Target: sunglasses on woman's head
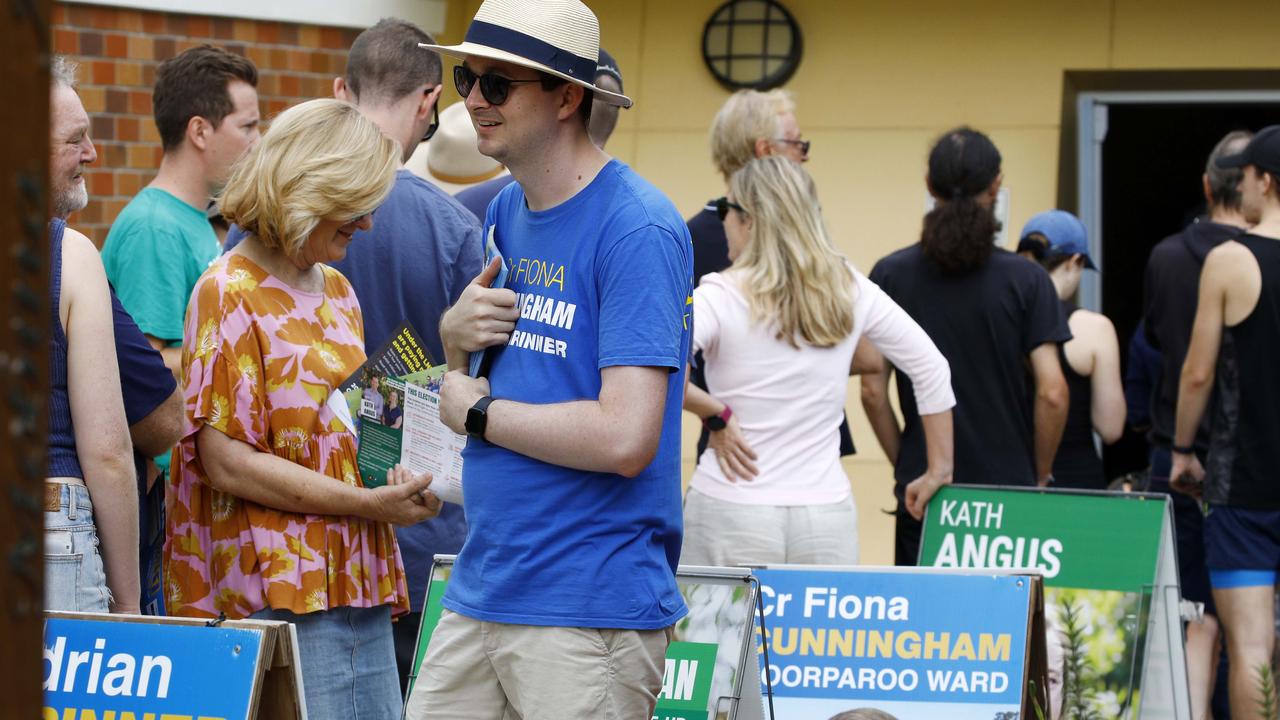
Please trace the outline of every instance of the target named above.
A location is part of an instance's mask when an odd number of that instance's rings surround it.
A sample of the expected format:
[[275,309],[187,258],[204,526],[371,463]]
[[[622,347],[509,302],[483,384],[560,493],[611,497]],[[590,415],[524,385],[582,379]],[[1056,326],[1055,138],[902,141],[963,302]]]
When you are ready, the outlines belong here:
[[746,211],[742,206],[727,199],[727,197],[719,197],[712,203],[721,222],[725,220],[730,209],[736,210],[746,215]]
[[456,90],[463,99],[467,98],[478,81],[483,98],[492,105],[502,105],[508,98],[512,85],[534,83],[540,83],[542,80],[515,80],[490,72],[478,75],[464,65],[454,67],[454,78]]

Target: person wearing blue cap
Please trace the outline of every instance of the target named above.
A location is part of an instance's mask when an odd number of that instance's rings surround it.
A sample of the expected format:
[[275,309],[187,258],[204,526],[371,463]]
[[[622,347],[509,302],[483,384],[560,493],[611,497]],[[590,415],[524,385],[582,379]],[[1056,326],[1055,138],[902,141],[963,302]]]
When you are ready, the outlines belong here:
[[[1280,483],[1275,482],[1280,460],[1280,375],[1275,359],[1280,352],[1280,124],[1260,130],[1240,152],[1217,159],[1217,167],[1244,169],[1239,187],[1244,218],[1252,228],[1208,252],[1200,280],[1198,304],[1190,344],[1180,378],[1170,477],[1175,486],[1200,497],[1206,507],[1204,529],[1206,562],[1213,594],[1225,635],[1230,667],[1230,702],[1232,709],[1260,707],[1274,699],[1257,686],[1257,667],[1269,667],[1275,645],[1275,587],[1280,566]],[[1194,447],[1196,433],[1213,393],[1215,397],[1208,461],[1202,466]]]
[[1093,440],[1095,431],[1105,444],[1115,443],[1123,432],[1126,408],[1121,378],[1119,344],[1114,326],[1107,316],[1080,308],[1070,300],[1076,293],[1085,270],[1098,270],[1089,254],[1085,226],[1076,216],[1061,210],[1051,210],[1035,215],[1023,228],[1017,250],[1021,255],[1040,264],[1049,274],[1067,319],[1072,339],[1058,346],[1059,360],[1069,388],[1070,403],[1062,438],[1053,465],[1054,486],[1060,487],[1102,490],[1108,486],[1103,465]]

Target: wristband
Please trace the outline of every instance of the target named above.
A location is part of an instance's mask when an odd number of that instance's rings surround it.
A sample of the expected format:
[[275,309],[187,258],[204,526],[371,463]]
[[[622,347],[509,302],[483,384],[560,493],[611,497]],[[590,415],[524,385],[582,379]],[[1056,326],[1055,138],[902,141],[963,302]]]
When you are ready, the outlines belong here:
[[723,430],[727,425],[728,420],[732,417],[732,409],[726,404],[724,410],[720,413],[703,419],[703,423],[705,428],[710,431],[716,431]]
[[1171,452],[1177,454],[1190,455],[1194,454],[1195,450],[1194,446],[1189,445],[1187,446],[1181,446],[1174,444],[1171,448]]

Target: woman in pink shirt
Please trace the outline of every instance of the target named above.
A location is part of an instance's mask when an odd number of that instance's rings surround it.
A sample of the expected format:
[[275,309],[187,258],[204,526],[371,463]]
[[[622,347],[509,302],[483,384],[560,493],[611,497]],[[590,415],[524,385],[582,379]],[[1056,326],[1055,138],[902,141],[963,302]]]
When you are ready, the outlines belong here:
[[778,156],[752,160],[730,178],[729,196],[717,201],[733,264],[724,272],[707,275],[694,293],[694,349],[703,351],[709,393],[690,385],[683,408],[700,416],[712,433],[686,496],[683,563],[709,565],[761,563],[852,564],[858,560],[857,524],[850,485],[840,461],[838,435],[856,345],[863,334],[913,381],[929,444],[929,470],[908,488],[908,502],[920,513],[938,487],[950,482],[952,463],[951,409],[955,403],[948,364],[919,326],[875,285],[851,267],[833,245],[823,224],[813,179],[798,165]]

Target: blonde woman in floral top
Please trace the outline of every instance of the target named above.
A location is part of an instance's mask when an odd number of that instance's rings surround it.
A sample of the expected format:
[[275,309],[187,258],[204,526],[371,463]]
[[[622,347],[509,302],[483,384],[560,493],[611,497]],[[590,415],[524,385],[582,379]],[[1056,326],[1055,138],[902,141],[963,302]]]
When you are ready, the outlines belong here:
[[396,468],[385,488],[364,489],[356,467],[357,440],[325,404],[331,392],[364,361],[361,311],[353,290],[341,273],[323,264],[342,259],[355,231],[371,227],[373,211],[390,192],[400,155],[398,147],[352,107],[334,100],[315,100],[287,110],[236,168],[220,203],[223,215],[250,233],[243,243],[209,267],[195,287],[187,312],[183,359],[187,425],[173,458],[173,475],[167,496],[166,599],[170,613],[181,616],[280,619],[297,624],[307,705],[310,718],[395,717],[401,710],[390,619],[409,610],[404,572],[392,525],[414,523],[437,515],[440,501],[426,489],[431,479]]

